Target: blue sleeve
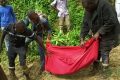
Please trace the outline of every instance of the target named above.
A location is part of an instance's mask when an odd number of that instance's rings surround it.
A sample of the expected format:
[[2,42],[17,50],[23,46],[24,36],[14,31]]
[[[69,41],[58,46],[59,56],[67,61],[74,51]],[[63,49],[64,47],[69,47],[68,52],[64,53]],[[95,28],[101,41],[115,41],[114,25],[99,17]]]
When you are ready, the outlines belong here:
[[0,14],[0,30],[1,28],[1,12]]
[[11,8],[11,12],[13,19],[14,24],[16,21],[16,16],[13,10],[12,6],[10,6]]

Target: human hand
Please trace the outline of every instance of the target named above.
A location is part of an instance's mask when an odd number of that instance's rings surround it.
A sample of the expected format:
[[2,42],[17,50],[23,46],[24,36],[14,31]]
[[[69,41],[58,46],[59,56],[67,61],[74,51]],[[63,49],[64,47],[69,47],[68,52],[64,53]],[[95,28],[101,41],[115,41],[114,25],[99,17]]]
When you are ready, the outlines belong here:
[[82,37],[81,39],[80,46],[83,46],[85,43],[84,39]]
[[98,32],[94,35],[93,34],[93,38],[98,39],[100,35]]
[[51,39],[47,38],[46,42],[50,42],[50,40]]
[[86,43],[84,41],[81,41],[80,46],[82,46]]
[[50,42],[51,38],[51,36],[52,35],[48,34],[46,42]]

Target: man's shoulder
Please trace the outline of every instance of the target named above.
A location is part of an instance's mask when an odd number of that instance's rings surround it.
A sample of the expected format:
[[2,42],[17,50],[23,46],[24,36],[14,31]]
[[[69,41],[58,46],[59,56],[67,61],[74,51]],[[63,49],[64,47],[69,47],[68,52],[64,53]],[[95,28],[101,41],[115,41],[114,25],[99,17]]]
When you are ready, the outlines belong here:
[[106,0],[99,0],[97,11],[100,13],[99,11],[102,11],[106,9],[113,9],[113,6]]
[[12,5],[6,5],[6,7],[12,7]]
[[10,24],[4,28],[5,31],[9,31],[10,32],[12,28],[15,24]]
[[6,8],[14,9],[13,8],[11,5],[6,5]]
[[12,7],[13,6],[9,5],[4,6],[4,7],[0,5],[0,11],[2,11],[2,12],[7,9],[12,9]]
[[110,7],[110,3],[108,1],[104,0],[99,0],[99,6],[103,7],[104,6],[108,6],[109,5]]

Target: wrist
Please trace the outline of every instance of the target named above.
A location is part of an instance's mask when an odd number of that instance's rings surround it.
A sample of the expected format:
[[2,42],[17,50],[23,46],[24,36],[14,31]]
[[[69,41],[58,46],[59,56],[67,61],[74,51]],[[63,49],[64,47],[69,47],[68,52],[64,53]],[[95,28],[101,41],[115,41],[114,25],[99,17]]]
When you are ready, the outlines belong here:
[[82,41],[84,41],[84,38],[79,39]]

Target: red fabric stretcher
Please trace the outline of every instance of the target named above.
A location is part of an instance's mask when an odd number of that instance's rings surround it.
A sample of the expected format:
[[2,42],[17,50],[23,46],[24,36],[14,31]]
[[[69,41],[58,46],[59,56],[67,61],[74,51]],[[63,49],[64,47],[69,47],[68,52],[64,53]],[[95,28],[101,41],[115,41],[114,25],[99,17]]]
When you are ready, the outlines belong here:
[[74,73],[83,68],[86,68],[87,67],[97,59],[98,53],[98,40],[96,40],[92,38],[91,39],[87,41],[83,47],[77,46],[59,46],[53,45],[49,42],[46,43],[47,53],[46,58],[46,62],[45,69],[50,72],[54,74],[61,75],[67,74],[71,74]]

